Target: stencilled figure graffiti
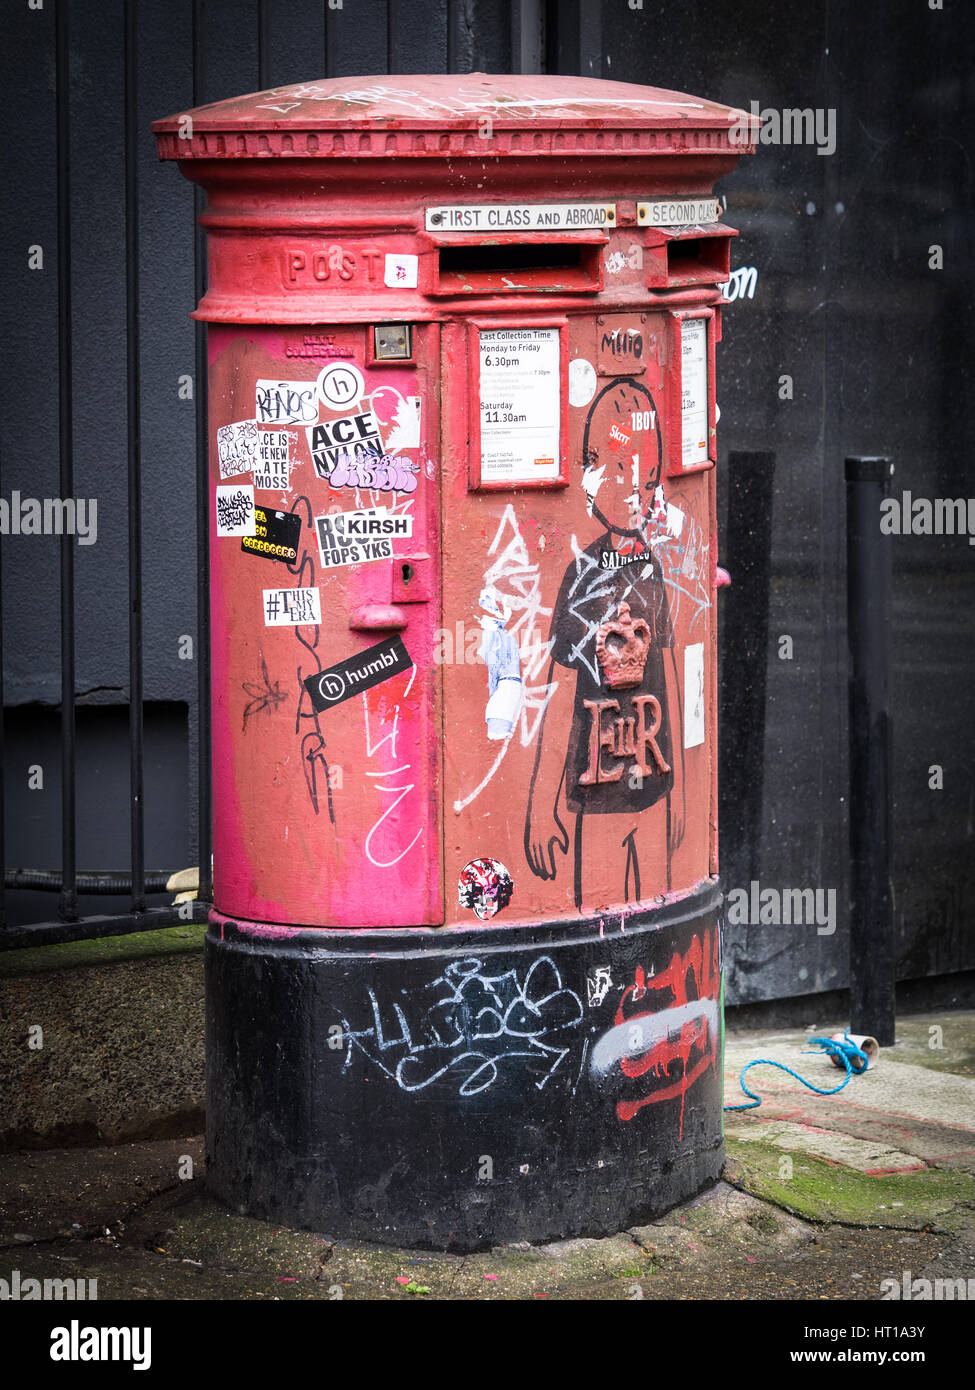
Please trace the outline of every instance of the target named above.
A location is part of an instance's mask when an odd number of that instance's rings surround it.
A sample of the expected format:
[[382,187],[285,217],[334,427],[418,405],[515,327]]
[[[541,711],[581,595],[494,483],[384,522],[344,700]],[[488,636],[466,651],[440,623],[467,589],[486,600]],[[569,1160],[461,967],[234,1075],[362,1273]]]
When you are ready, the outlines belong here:
[[[589,513],[602,529],[596,540],[577,554],[566,570],[552,613],[549,685],[556,685],[541,727],[526,816],[525,849],[529,867],[539,878],[554,879],[560,871],[560,855],[570,854],[570,829],[575,906],[595,911],[608,905],[596,884],[610,884],[614,902],[633,902],[641,898],[641,867],[655,850],[665,849],[669,880],[670,856],[682,841],[684,825],[683,739],[677,668],[667,596],[655,543],[677,533],[683,514],[666,503],[660,482],[662,451],[657,408],[648,389],[629,377],[614,380],[597,394],[588,413],[583,444],[582,479]],[[610,835],[600,834],[598,857],[587,853],[585,823],[594,815],[617,818]]]

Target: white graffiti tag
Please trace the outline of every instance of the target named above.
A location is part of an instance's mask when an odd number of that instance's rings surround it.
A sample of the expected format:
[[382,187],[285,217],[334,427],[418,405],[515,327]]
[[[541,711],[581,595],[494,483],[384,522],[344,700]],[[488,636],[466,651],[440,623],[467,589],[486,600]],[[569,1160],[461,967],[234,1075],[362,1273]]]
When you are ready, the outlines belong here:
[[[396,794],[395,800],[387,804],[366,836],[364,847],[367,858],[376,868],[388,868],[400,862],[411,850],[423,833],[422,818],[414,806],[411,817],[404,817],[407,829],[419,820],[420,826],[408,843],[400,847],[398,843],[390,845],[389,840],[395,837],[401,823],[394,813],[400,805],[417,787],[412,779],[389,786],[378,780],[374,782],[375,790],[385,794]],[[389,710],[387,700],[379,699],[373,713],[382,735],[374,743],[370,718],[370,691],[362,694],[367,760],[371,760],[388,743],[387,766],[366,771],[366,777],[379,779],[408,777],[411,771],[411,763],[399,764],[397,745],[401,704],[397,700]],[[394,850],[391,858],[378,858],[372,842],[378,832],[384,851]],[[416,675],[414,665],[402,698],[404,702],[410,694]]]
[[607,966],[600,966],[587,976],[587,991],[588,1003],[590,1007],[597,1007],[602,1003],[612,986],[611,967]]
[[573,1034],[583,1019],[583,1007],[578,995],[564,985],[553,960],[545,955],[534,961],[521,979],[516,968],[492,975],[485,972],[483,961],[472,957],[451,963],[435,981],[408,992],[405,999],[386,1006],[386,1018],[373,987],[367,990],[371,1014],[370,1026],[355,1029],[343,1018],[343,1033],[347,1046],[344,1069],[350,1068],[357,1050],[406,1092],[420,1091],[449,1076],[449,1082],[466,1098],[491,1088],[505,1065],[521,1059],[536,1088],[541,1091],[573,1048]]
[[696,624],[704,620],[711,605],[710,580],[710,549],[701,526],[690,519],[679,539],[665,534],[654,553],[661,569],[663,580],[670,602],[671,620],[676,626],[682,603],[690,604],[691,612],[688,627],[689,636],[693,634]]
[[[504,602],[511,616],[505,627],[518,644],[523,686],[523,697],[517,729],[522,746],[529,746],[537,735],[542,716],[558,685],[538,679],[547,668],[553,641],[542,637],[541,619],[550,620],[552,609],[541,605],[541,585],[538,564],[532,562],[520,530],[513,506],[508,503],[488,552],[489,563],[484,572],[483,589],[494,589]],[[454,802],[454,811],[459,813],[479,795],[492,779],[503,761],[514,730],[504,743],[487,774],[470,793]]]

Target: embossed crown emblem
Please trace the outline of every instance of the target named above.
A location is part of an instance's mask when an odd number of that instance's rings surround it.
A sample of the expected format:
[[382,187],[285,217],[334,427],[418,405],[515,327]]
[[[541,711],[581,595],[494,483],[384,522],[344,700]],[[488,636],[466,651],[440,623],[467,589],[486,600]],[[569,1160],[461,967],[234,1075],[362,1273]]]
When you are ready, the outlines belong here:
[[627,689],[639,686],[642,682],[650,643],[650,627],[643,619],[632,620],[628,603],[624,601],[620,604],[618,618],[601,626],[596,633],[596,655],[603,672],[603,682],[610,689]]

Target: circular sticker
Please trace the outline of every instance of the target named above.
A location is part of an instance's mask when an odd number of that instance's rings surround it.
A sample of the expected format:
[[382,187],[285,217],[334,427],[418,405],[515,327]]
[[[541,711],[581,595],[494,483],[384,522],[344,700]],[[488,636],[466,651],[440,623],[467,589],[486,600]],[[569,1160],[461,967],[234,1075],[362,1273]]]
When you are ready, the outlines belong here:
[[513,892],[513,881],[509,872],[500,861],[489,858],[479,858],[469,862],[461,872],[458,887],[460,906],[473,909],[480,920],[488,920],[508,904]]
[[570,404],[577,407],[585,406],[591,401],[595,393],[597,385],[597,377],[594,367],[587,359],[579,358],[570,361],[568,377],[569,397]]
[[322,402],[333,409],[345,408],[359,401],[364,391],[364,380],[362,375],[354,365],[346,362],[332,362],[322,369],[317,381],[318,394]]
[[319,692],[322,699],[334,702],[342,698],[345,691],[345,682],[342,676],[333,672],[323,675],[319,683]]

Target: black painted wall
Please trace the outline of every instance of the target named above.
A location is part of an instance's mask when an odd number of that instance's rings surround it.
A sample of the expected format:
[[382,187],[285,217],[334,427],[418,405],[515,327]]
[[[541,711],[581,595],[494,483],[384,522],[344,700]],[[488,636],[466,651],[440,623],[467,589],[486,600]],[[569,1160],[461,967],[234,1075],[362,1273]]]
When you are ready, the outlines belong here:
[[[142,499],[147,765],[161,758],[178,776],[147,787],[147,863],[177,869],[196,856],[196,660],[180,660],[180,637],[196,634],[195,404],[180,379],[194,376],[193,194],[172,169],[157,165],[149,125],[156,116],[257,88],[328,75],[432,71],[563,71],[676,88],[744,107],[834,110],[836,151],[769,143],[726,182],[727,220],[741,231],[732,266],[756,268],[755,292],[728,304],[718,363],[721,547],[729,555],[771,543],[764,727],[752,728],[748,678],[725,687],[722,738],[722,854],[725,886],[836,889],[838,927],[728,926],[729,1003],[839,988],[846,980],[848,858],[843,455],[890,453],[896,466],[894,490],[932,498],[975,495],[965,407],[973,369],[972,135],[975,20],[959,0],[898,0],[772,7],[763,0],[511,0],[342,0],[139,0],[137,120]],[[98,794],[106,811],[128,797],[127,701],[125,232],[124,7],[120,0],[70,0],[73,371],[75,494],[98,499],[98,544],[77,548],[78,702],[108,707],[80,764],[82,780],[97,766]],[[892,536],[895,903],[900,977],[912,978],[975,967],[966,909],[975,881],[973,549],[962,536]],[[0,263],[4,408],[0,415],[0,494],[57,495],[58,407],[54,1],[4,0],[1,75],[8,116],[3,155],[4,217]],[[16,709],[16,738],[6,737],[7,820],[37,829],[8,847],[57,867],[57,779],[43,793],[26,791],[26,768],[49,743],[50,712],[59,699],[58,543],[53,537],[3,538],[4,702]],[[773,509],[747,519],[747,535],[727,536],[730,452],[774,452]],[[87,827],[80,867],[125,867],[129,850],[124,819],[105,813]],[[727,641],[751,638],[748,612],[724,590]],[[12,894],[11,920],[35,920],[45,903]],[[748,731],[765,751],[740,765]],[[28,247],[44,248],[44,269],[28,270]],[[943,790],[929,787],[933,764],[943,767]],[[928,268],[933,245],[943,248],[943,269]],[[792,639],[792,660],[779,659],[784,635]]]

